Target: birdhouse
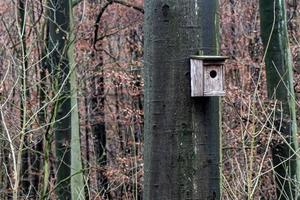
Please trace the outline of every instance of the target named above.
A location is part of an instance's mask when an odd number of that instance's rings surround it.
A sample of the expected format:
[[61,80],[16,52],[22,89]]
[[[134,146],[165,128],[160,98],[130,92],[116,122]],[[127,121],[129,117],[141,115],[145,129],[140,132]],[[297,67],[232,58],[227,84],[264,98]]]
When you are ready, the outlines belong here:
[[229,57],[221,56],[191,56],[190,60],[191,70],[191,97],[210,96],[224,96],[225,94],[224,85],[225,81],[224,79],[225,75],[224,68],[224,62]]

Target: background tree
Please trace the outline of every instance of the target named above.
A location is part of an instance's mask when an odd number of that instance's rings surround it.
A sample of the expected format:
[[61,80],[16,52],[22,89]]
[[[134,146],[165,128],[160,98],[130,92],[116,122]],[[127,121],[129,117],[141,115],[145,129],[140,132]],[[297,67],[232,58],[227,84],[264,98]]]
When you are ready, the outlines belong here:
[[299,146],[298,141],[295,97],[293,79],[293,63],[290,49],[287,25],[287,21],[285,5],[286,2],[282,0],[276,0],[270,1],[264,0],[260,0],[261,28],[262,39],[265,51],[265,58],[267,81],[268,96],[270,99],[279,101],[279,105],[276,111],[276,118],[275,125],[277,130],[282,134],[284,138],[274,142],[272,149],[273,162],[277,184],[278,199],[299,199],[300,162],[298,152]]
[[83,176],[80,146],[80,136],[77,97],[76,66],[74,58],[74,45],[75,39],[73,31],[73,9],[71,0],[67,1],[53,0],[55,1],[49,1],[49,35],[48,46],[50,59],[50,69],[53,73],[54,88],[59,96],[56,106],[55,129],[56,155],[57,159],[57,194],[60,199],[85,199],[84,189]]

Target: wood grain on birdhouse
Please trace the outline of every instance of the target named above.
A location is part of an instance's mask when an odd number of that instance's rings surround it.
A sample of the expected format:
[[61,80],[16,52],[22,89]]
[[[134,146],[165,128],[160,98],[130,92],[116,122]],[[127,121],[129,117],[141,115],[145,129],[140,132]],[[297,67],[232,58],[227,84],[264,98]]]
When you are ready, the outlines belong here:
[[191,61],[191,96],[194,97],[199,96],[203,96],[204,94],[203,76],[203,60],[199,60],[193,59]]
[[224,94],[223,87],[224,89],[223,80],[223,67],[217,66],[208,66],[204,67],[204,96],[223,96]]

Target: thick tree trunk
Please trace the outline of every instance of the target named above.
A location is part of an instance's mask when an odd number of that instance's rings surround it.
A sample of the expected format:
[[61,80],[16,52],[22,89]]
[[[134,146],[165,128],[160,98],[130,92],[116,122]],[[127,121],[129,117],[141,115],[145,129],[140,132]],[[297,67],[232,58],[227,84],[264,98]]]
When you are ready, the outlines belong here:
[[204,54],[216,55],[218,46],[217,35],[218,29],[217,11],[218,5],[216,0],[208,1],[199,0],[191,1],[182,0],[174,1],[163,0],[159,1],[145,1],[145,154],[144,200],[215,199],[220,199],[220,114],[219,109],[220,101],[219,97],[211,97],[191,98],[190,91],[190,80],[189,57],[202,50]]
[[298,149],[296,116],[294,91],[293,82],[293,64],[289,44],[286,15],[285,2],[284,0],[260,0],[261,28],[261,33],[266,54],[265,58],[268,94],[269,98],[274,100],[278,100],[282,107],[276,110],[277,118],[275,125],[278,131],[285,137],[289,144],[284,142],[276,141],[277,142],[272,149],[273,162],[275,167],[278,199],[299,199],[299,186],[300,170],[299,158],[294,154]]

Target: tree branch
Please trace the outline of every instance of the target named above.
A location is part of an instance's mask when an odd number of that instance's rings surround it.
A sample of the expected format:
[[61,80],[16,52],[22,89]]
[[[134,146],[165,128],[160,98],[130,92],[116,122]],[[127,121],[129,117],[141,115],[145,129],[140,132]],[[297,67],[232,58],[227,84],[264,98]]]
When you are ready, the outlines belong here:
[[[108,7],[110,5],[114,3],[118,4],[134,9],[139,12],[144,13],[144,9],[143,8],[127,2],[123,0],[107,0],[107,1],[101,9],[96,19],[95,26],[94,37],[94,41],[93,45],[95,50],[97,50],[96,48],[96,44],[99,39],[98,38],[98,34],[99,26],[101,18],[105,11]],[[80,0],[73,0],[76,1],[82,1]]]
[[82,0],[72,0],[72,6],[74,7],[78,5]]
[[144,11],[143,7],[137,6],[133,4],[126,2],[128,1],[120,0],[109,0],[109,2],[114,3],[120,4],[127,7],[135,9],[135,10],[140,12],[143,13],[144,13]]
[[112,5],[112,2],[110,1],[108,2],[106,2],[106,3],[101,9],[96,19],[95,25],[93,26],[95,26],[94,37],[94,41],[93,45],[95,50],[96,50],[96,46],[98,35],[99,26],[101,18],[107,8],[111,3]]

